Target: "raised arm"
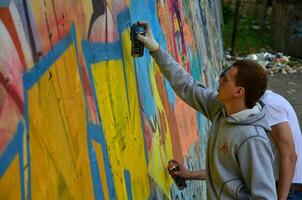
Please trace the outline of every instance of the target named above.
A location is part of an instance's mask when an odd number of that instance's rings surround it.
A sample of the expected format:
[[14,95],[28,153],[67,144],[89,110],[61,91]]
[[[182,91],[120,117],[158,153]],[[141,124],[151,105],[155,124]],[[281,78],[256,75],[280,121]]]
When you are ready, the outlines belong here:
[[169,82],[178,96],[184,100],[188,104],[192,107],[201,112],[207,117],[211,120],[216,113],[221,109],[222,105],[216,98],[216,93],[203,86],[199,81],[194,80],[192,76],[188,73],[184,69],[180,64],[176,62],[172,56],[162,49],[153,37],[152,33],[147,23],[143,22],[139,23],[146,28],[146,36],[138,35],[137,39],[143,42],[146,48],[150,50],[151,54],[160,68],[162,72]]

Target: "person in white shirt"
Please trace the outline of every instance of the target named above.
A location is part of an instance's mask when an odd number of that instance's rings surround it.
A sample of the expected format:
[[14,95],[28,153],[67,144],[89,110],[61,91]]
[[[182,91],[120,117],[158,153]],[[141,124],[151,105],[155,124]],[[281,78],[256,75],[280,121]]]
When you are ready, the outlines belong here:
[[285,98],[280,95],[269,90],[267,90],[261,99],[261,100],[265,105],[266,114],[268,122],[272,129],[271,133],[269,135],[271,139],[273,146],[273,151],[276,158],[274,163],[275,175],[277,185],[278,199],[296,199],[302,200],[302,138],[301,131],[297,117],[296,113],[291,105]]

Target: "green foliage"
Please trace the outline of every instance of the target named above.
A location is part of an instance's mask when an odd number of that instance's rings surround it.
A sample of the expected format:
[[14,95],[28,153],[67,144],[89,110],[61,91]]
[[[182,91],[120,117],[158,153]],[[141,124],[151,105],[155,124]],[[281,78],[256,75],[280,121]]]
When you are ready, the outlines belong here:
[[[262,49],[271,50],[270,44],[269,27],[269,16],[267,17],[264,28],[262,34],[259,33],[259,19],[258,15],[252,16],[246,16],[240,15],[238,22],[237,30],[237,34],[235,46],[235,50],[236,54],[240,55],[244,55],[258,52]],[[223,25],[222,30],[224,45],[225,49],[231,48],[233,25],[234,8],[229,5],[224,5],[223,3],[223,7],[224,27]]]
[[225,3],[222,4],[222,8],[223,20],[224,24],[226,24],[231,20],[232,20],[233,15],[233,11],[230,5],[229,5]]

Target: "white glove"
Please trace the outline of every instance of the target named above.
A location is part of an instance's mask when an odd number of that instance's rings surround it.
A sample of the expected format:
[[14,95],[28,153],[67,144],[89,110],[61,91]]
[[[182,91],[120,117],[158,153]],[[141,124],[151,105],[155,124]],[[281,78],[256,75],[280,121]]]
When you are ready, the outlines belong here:
[[150,52],[154,52],[158,50],[160,47],[158,43],[154,38],[150,28],[147,22],[143,22],[141,21],[137,23],[139,24],[139,25],[144,27],[146,30],[146,34],[145,36],[141,35],[137,35],[137,40],[141,41],[144,45],[146,48],[150,50]]

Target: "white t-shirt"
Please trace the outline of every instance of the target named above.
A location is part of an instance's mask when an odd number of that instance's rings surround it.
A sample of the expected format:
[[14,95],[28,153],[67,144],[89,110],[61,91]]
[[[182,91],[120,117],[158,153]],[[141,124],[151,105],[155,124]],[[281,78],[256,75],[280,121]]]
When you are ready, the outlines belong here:
[[[269,90],[268,89],[260,100],[265,104],[265,108],[268,121],[270,126],[276,125],[276,124],[287,121],[290,127],[295,145],[295,148],[297,156],[297,160],[296,164],[295,173],[292,182],[295,183],[302,183],[302,138],[301,131],[297,117],[296,113],[288,101],[283,97]],[[273,147],[273,151],[275,155],[276,159],[274,165],[276,178],[278,178],[278,169],[279,163],[278,165],[279,158],[276,147]]]

